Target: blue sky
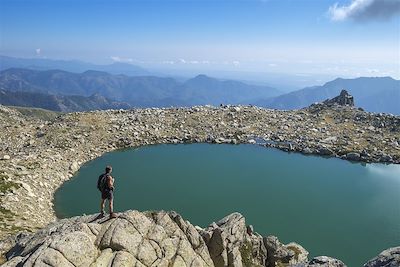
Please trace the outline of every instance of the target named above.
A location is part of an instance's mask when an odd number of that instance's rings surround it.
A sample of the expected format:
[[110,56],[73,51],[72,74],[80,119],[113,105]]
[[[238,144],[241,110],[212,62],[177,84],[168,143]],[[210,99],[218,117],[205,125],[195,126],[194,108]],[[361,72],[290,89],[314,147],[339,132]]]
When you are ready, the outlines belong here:
[[[41,57],[61,59],[75,59],[98,63],[109,63],[113,61],[123,61],[152,68],[237,70],[246,71],[292,73],[321,73],[345,76],[387,76],[400,77],[400,21],[399,16],[400,0],[192,0],[115,0],[111,1],[89,0],[85,1],[73,0],[66,1],[36,0],[0,0],[0,16],[1,30],[0,54],[19,57]],[[375,2],[389,4],[380,7]]]

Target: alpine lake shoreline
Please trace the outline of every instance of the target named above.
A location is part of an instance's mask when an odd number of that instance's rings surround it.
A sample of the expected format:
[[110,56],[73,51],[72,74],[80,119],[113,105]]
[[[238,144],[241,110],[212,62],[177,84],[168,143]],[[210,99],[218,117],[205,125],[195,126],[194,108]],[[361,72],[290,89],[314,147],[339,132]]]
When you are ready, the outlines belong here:
[[71,178],[81,165],[111,151],[148,145],[191,143],[239,144],[248,143],[277,148],[284,151],[320,155],[326,157],[334,157],[357,162],[378,162],[386,164],[400,164],[400,116],[381,113],[377,114],[366,112],[361,109],[349,106],[331,105],[321,103],[300,110],[286,111],[267,109],[250,106],[202,106],[187,108],[155,108],[124,110],[110,110],[59,114],[53,119],[44,120],[33,115],[24,115],[12,108],[0,106],[1,135],[0,168],[0,237],[3,241],[0,250],[3,254],[11,246],[7,246],[16,234],[23,231],[34,232],[57,220],[53,207],[54,193],[63,183]]

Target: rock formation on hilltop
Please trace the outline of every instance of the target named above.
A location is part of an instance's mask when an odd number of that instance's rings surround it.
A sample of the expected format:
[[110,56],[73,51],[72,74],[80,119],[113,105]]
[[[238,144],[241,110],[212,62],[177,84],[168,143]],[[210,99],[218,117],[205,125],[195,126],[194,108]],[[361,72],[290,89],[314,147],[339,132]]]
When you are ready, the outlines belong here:
[[354,99],[347,91],[343,89],[340,94],[339,96],[333,97],[335,98],[325,100],[323,103],[324,104],[328,106],[336,105],[345,106],[354,106]]
[[358,106],[370,112],[382,113],[381,112],[400,115],[400,80],[396,80],[390,77],[361,77],[353,79],[343,79],[339,78],[319,86],[313,86],[290,92],[279,96],[256,101],[252,104],[268,108],[284,109],[288,110],[305,108],[313,103],[322,102],[326,99],[330,99],[338,95],[342,89],[346,89],[354,98]]

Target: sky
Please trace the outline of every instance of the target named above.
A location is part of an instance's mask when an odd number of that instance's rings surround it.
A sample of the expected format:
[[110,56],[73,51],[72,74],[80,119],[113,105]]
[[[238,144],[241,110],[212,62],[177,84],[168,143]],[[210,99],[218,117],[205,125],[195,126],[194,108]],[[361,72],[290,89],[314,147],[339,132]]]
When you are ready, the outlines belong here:
[[71,59],[103,64],[114,62],[126,62],[150,68],[185,70],[204,70],[208,69],[268,73],[286,73],[302,75],[325,74],[348,77],[365,76],[391,76],[400,79],[400,0],[126,0],[56,0],[0,0],[0,55],[33,58]]

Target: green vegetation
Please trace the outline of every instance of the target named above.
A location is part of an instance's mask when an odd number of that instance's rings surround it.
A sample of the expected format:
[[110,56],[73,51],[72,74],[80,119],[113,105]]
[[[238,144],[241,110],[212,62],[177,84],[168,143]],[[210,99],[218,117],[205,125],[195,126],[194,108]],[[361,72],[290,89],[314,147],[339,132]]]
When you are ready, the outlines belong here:
[[240,254],[241,252],[242,262],[243,266],[248,267],[261,267],[261,265],[255,264],[253,261],[252,249],[252,245],[251,242],[247,241],[239,248]]
[[[18,184],[7,180],[8,178],[4,171],[0,171],[0,193],[2,193],[2,194],[10,192],[13,188],[18,188],[21,186]],[[14,216],[15,216],[15,214],[1,206],[2,203],[0,198],[0,217],[3,218],[10,218]]]
[[250,242],[247,242],[241,246],[239,250],[241,254],[242,260],[243,265],[246,266],[252,266],[252,247]]
[[[13,189],[14,188],[18,188],[21,186],[18,184],[7,180],[8,178],[8,176],[3,172],[5,171],[0,171],[0,193],[6,193]],[[1,209],[0,211],[1,213]]]
[[287,267],[290,265],[287,263],[282,263],[281,261],[277,261],[276,264],[277,267]]
[[294,246],[287,246],[287,248],[295,253],[294,259],[295,258],[297,261],[300,253],[301,255],[301,250],[298,248]]
[[2,218],[10,218],[14,216],[15,214],[9,210],[1,206],[0,207],[0,213]]
[[28,117],[32,117],[37,119],[46,120],[50,121],[53,120],[62,114],[64,113],[58,112],[57,112],[39,108],[22,107],[12,106],[10,107],[15,109],[23,115]]

